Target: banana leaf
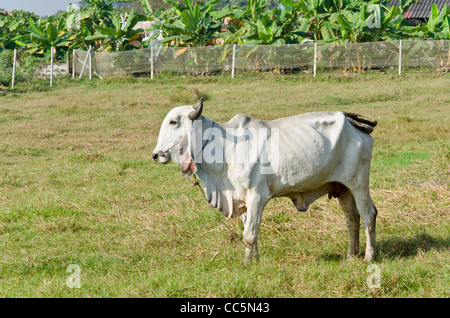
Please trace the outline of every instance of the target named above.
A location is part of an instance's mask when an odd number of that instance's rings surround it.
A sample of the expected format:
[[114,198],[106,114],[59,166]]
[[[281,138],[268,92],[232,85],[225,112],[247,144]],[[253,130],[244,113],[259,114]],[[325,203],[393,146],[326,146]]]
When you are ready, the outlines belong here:
[[54,44],[57,38],[57,32],[56,27],[52,22],[51,24],[50,22],[46,24],[47,35],[47,39],[53,44]]

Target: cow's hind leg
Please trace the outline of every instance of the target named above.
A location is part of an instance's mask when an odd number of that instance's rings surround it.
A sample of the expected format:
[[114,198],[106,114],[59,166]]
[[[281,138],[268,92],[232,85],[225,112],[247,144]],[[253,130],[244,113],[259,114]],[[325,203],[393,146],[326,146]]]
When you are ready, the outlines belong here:
[[366,236],[366,240],[365,261],[372,262],[375,256],[375,226],[376,222],[377,210],[373,203],[368,189],[364,191],[353,192],[354,197],[359,214],[360,214],[365,231]]
[[360,220],[360,216],[357,210],[356,204],[352,194],[347,188],[339,194],[339,202],[342,209],[344,213],[349,234],[349,245],[347,259],[350,259],[357,255],[359,251],[359,236]]

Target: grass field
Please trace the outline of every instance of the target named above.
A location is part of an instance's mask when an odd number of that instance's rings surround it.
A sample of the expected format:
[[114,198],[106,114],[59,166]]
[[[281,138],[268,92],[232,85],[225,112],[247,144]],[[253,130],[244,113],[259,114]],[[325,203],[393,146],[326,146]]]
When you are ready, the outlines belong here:
[[[146,78],[129,78],[74,82],[60,80],[52,90],[38,83],[7,92],[0,96],[0,297],[450,297],[450,184],[450,77],[446,73],[402,74],[366,74],[354,76],[324,76],[314,79],[307,75],[273,76],[268,74],[238,77],[234,80],[221,77],[156,78],[153,82]],[[263,119],[272,119],[311,111],[336,110],[356,112],[376,117],[379,123],[372,135],[375,139],[371,173],[371,192],[378,210],[377,229],[377,260],[381,277],[380,288],[368,288],[367,281],[372,274],[362,256],[355,260],[345,261],[348,237],[343,214],[336,199],[321,198],[304,213],[298,213],[289,199],[276,199],[269,202],[263,215],[259,239],[260,260],[245,266],[243,245],[227,230],[222,219],[212,212],[193,181],[182,176],[176,164],[162,165],[154,163],[151,158],[162,120],[170,109],[176,106],[193,103],[200,96],[206,96],[204,115],[222,123],[241,112]],[[78,265],[80,288],[68,288],[76,272],[67,271],[70,264]],[[224,222],[241,237],[242,227],[240,218]],[[362,230],[360,250],[364,251],[365,241]]]

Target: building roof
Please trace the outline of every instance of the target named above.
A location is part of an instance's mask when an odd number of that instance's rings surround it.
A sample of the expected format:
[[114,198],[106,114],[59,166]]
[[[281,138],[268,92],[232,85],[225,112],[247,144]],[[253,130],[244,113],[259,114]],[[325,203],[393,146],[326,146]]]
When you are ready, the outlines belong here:
[[[405,13],[405,18],[410,19],[419,19],[424,18],[428,19],[430,15],[431,11],[432,4],[436,4],[440,12],[446,3],[450,6],[450,0],[418,0],[417,2],[413,3]],[[392,0],[388,2],[387,6],[398,6],[400,2],[399,0]]]

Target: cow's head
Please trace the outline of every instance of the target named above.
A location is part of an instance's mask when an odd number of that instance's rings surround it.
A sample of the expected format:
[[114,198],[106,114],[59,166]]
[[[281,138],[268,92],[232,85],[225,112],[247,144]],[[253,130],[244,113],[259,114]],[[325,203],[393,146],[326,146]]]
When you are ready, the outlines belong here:
[[201,98],[195,108],[191,106],[180,106],[173,109],[166,116],[161,126],[157,144],[153,152],[153,159],[157,162],[165,164],[172,158],[180,164],[182,173],[187,177],[193,175],[197,169],[188,150],[189,143],[194,127],[194,123],[201,115],[203,108],[203,98]]

